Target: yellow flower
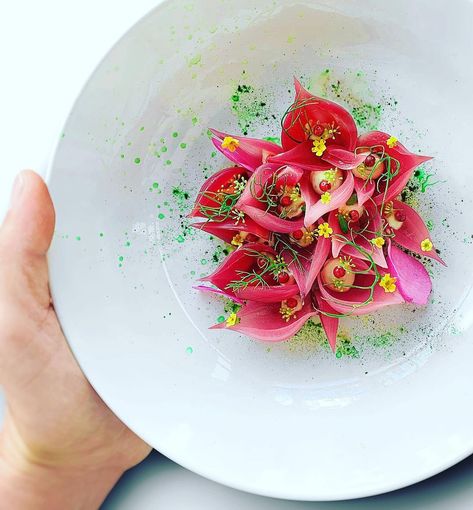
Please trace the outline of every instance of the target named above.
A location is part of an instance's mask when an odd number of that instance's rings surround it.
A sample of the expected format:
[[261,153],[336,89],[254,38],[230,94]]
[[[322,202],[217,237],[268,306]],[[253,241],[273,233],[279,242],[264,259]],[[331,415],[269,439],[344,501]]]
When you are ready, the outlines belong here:
[[236,139],[230,136],[226,136],[223,141],[221,145],[222,149],[227,149],[231,152],[235,152],[235,151],[238,147],[240,143],[239,140]]
[[331,184],[333,184],[335,181],[336,169],[332,169],[330,170],[324,171],[323,176],[325,180]]
[[320,237],[329,238],[332,233],[333,233],[333,229],[330,227],[328,223],[323,223],[318,226],[318,233]]
[[243,243],[243,239],[241,235],[240,234],[236,234],[232,239],[231,242],[231,244],[238,247],[242,245]]
[[381,248],[384,246],[385,242],[384,238],[380,236],[371,240],[372,244],[379,248]]
[[423,252],[427,252],[432,250],[433,248],[433,244],[429,238],[427,238],[423,240],[420,245]]
[[321,138],[316,138],[313,142],[313,146],[311,149],[312,152],[316,154],[316,156],[322,156],[326,149],[326,147],[325,140]]
[[378,284],[384,289],[386,293],[391,293],[396,291],[396,286],[395,281],[396,283],[397,278],[393,277],[388,273],[386,273],[381,279]]
[[226,320],[226,326],[229,327],[236,325],[239,321],[237,314],[233,312],[229,316]]
[[389,148],[393,148],[397,145],[398,139],[396,137],[392,136],[386,141],[386,142]]
[[331,196],[329,192],[326,192],[321,195],[321,200],[323,204],[327,204],[330,203],[331,199]]

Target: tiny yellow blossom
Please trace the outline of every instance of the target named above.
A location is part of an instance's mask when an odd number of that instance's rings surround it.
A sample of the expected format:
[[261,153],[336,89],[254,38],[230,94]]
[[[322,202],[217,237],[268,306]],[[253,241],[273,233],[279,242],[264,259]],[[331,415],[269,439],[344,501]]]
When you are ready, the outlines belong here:
[[423,252],[427,252],[432,250],[433,248],[433,244],[429,238],[427,238],[423,240],[420,245]]
[[322,156],[326,149],[326,147],[325,140],[321,138],[316,138],[313,142],[313,146],[311,149],[312,152],[316,154],[316,156]]
[[321,202],[324,204],[329,204],[331,200],[331,194],[328,192],[326,192],[321,195]]
[[320,237],[329,238],[332,233],[333,233],[333,229],[330,227],[328,223],[323,223],[318,226],[318,233]]
[[324,171],[323,176],[325,180],[331,184],[333,184],[335,181],[336,169],[330,169],[332,170],[328,170]]
[[388,273],[386,273],[381,279],[378,284],[384,289],[386,293],[391,293],[396,291],[396,286],[395,281],[396,283],[397,278],[393,277]]
[[239,140],[236,139],[230,136],[226,136],[223,141],[221,145],[222,149],[227,149],[231,152],[235,152],[235,151],[238,147],[240,143]]
[[371,240],[372,244],[379,248],[381,248],[384,246],[385,242],[384,238],[380,236]]
[[396,137],[392,136],[386,141],[386,142],[389,148],[393,148],[397,145],[398,139]]
[[241,235],[240,234],[236,234],[232,239],[231,242],[231,244],[238,247],[242,245],[243,243],[243,239]]
[[236,325],[239,321],[237,314],[233,312],[229,316],[226,320],[226,324],[228,328],[229,327]]

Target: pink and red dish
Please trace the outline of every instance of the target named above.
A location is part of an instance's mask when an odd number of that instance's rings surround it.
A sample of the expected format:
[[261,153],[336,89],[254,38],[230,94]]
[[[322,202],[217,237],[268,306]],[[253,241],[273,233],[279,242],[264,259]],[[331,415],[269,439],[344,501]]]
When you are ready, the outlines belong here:
[[224,321],[212,327],[234,330],[256,339],[269,342],[280,342],[293,337],[311,317],[318,316],[333,351],[336,347],[339,318],[368,314],[387,306],[404,303],[426,305],[432,288],[431,279],[420,258],[428,257],[442,263],[425,224],[419,214],[399,197],[417,167],[432,158],[410,152],[391,134],[375,131],[359,135],[354,119],[342,106],[311,94],[295,79],[295,99],[282,118],[281,146],[269,141],[232,135],[212,129],[212,144],[234,164],[217,172],[202,185],[190,216],[204,219],[193,226],[221,239],[232,247],[232,251],[213,273],[202,279],[197,289],[222,295],[238,304],[239,308]]

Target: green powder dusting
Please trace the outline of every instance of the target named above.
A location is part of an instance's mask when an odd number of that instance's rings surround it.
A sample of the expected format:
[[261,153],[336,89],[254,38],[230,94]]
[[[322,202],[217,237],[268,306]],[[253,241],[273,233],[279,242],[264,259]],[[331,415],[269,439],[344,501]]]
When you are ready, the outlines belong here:
[[141,127],[140,128],[140,132],[143,132],[145,129],[145,127],[143,126]]
[[178,243],[183,243],[185,240],[183,236],[182,235],[178,235],[176,239]]
[[159,188],[159,184],[156,182],[155,181],[152,185],[152,186],[154,189],[158,189]]
[[383,112],[383,108],[381,104],[376,104],[376,105],[365,103],[358,106],[353,106],[351,112],[354,119],[358,127],[363,129],[374,130],[378,128],[382,117]]
[[166,146],[162,146],[164,147],[161,147],[161,152],[167,152],[168,148]]
[[432,231],[434,227],[434,222],[431,220],[427,220],[426,223],[426,225],[429,231]]
[[201,259],[201,261],[200,261],[202,265],[207,265],[208,262],[207,259]]
[[173,132],[172,135],[172,137],[177,138],[179,135],[179,133],[177,132]]
[[281,139],[280,137],[276,137],[266,136],[268,137],[263,137],[264,140],[280,145],[281,145]]
[[198,122],[198,118],[197,117],[193,117],[191,120],[193,125],[195,126]]
[[211,158],[215,158],[217,156],[217,152],[213,151],[211,154]]
[[190,355],[191,353],[192,355],[194,351],[192,347],[190,346],[189,345],[186,349],[186,353]]
[[255,131],[257,127],[261,126],[262,122],[269,121],[270,117],[267,102],[262,100],[257,94],[255,90],[252,86],[245,84],[239,84],[236,88],[230,98],[232,110],[237,119],[240,129],[245,136],[251,131]]
[[124,258],[123,256],[119,256],[118,259],[120,262],[123,262]]
[[81,241],[81,237],[80,236],[76,236],[76,240],[79,241]]
[[198,54],[188,60],[188,67],[196,66],[197,65],[201,63],[201,56],[202,55]]
[[172,163],[172,161],[170,160],[166,160],[165,164],[167,165],[171,165]]
[[134,160],[134,163],[138,165],[141,163],[141,159],[138,157],[137,156]]
[[104,233],[100,232],[102,233],[99,233],[100,238],[101,237],[104,237]]
[[185,149],[187,146],[187,144],[185,143],[180,143],[180,147],[181,149]]
[[164,219],[165,217],[166,216],[162,213],[161,212],[158,216],[159,219]]
[[120,156],[122,160],[123,159],[125,158],[125,154],[121,154]]
[[359,358],[360,356],[359,352],[348,337],[348,336],[340,332],[337,337],[336,354],[335,354],[337,358],[342,358],[340,357],[347,356],[353,358]]
[[223,323],[225,320],[225,316],[222,315],[217,318],[217,323]]

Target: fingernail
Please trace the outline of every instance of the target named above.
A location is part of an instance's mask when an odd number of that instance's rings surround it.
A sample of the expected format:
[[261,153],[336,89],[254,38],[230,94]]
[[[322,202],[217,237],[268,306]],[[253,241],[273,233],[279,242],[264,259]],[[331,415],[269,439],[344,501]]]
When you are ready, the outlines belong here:
[[24,173],[22,172],[15,179],[10,199],[10,209],[14,208],[19,201],[21,197],[24,187],[24,183],[25,179],[24,177]]

